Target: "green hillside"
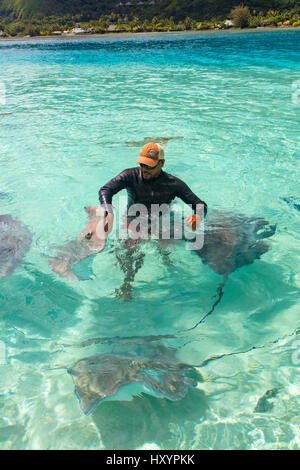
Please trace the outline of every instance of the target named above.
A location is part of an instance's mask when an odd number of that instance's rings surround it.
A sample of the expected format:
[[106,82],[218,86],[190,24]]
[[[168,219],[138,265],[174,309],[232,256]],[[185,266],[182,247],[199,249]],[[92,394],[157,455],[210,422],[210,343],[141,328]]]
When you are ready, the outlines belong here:
[[[1,18],[9,16],[11,20],[20,19],[25,19],[40,18],[47,16],[62,16],[69,15],[73,16],[78,15],[82,21],[87,21],[91,19],[95,19],[102,15],[106,15],[112,12],[119,14],[133,16],[135,15],[142,19],[150,19],[154,16],[159,16],[168,17],[173,16],[175,20],[183,19],[187,16],[195,18],[209,19],[213,17],[223,17],[227,15],[233,7],[242,3],[241,0],[0,0],[0,14]],[[300,13],[300,0],[248,0],[244,2],[252,11],[261,12],[265,12],[271,9],[280,11],[289,10],[294,10]]]
[[0,0],[0,12],[3,14],[12,14],[21,19],[26,19],[31,17],[46,16],[55,16],[76,15],[76,14],[85,15],[88,17],[110,13],[118,1],[112,0]]

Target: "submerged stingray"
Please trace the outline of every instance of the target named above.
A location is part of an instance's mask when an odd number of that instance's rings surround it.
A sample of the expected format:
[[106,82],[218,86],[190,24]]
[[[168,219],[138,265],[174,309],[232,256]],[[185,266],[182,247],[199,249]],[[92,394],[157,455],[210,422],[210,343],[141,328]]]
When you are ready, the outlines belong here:
[[77,238],[76,240],[72,240],[69,242],[59,247],[56,256],[49,258],[49,263],[53,271],[62,277],[64,277],[70,280],[78,280],[78,277],[71,271],[74,265],[87,258],[92,255],[97,253],[105,248],[105,241],[103,241],[103,245],[99,249],[99,245],[96,249],[95,244],[84,238]]
[[207,219],[205,224],[204,241],[202,249],[196,251],[204,263],[209,265],[215,272],[225,276],[239,268],[247,264],[251,264],[269,249],[268,245],[262,240],[275,234],[276,225],[270,225],[264,218],[245,217],[247,216],[214,212]]
[[216,306],[220,301],[223,295],[223,288],[230,273],[247,264],[251,264],[269,250],[269,246],[263,239],[271,237],[275,233],[276,225],[271,225],[265,219],[257,217],[249,217],[242,215],[234,215],[230,213],[222,213],[215,211],[205,220],[204,241],[203,247],[199,250],[195,250],[196,254],[201,257],[202,261],[217,273],[223,275],[223,280],[218,289],[218,297],[211,310],[195,325],[188,330],[193,329],[201,323],[207,316],[211,314]]
[[148,143],[155,142],[163,146],[167,144],[169,140],[180,139],[184,138],[181,136],[176,136],[174,137],[154,137],[156,138],[149,137],[145,137],[143,140],[139,141],[130,141],[126,142],[126,145],[129,147],[138,147],[141,145]]
[[11,275],[16,268],[22,261],[31,244],[32,236],[28,228],[20,223],[20,222],[14,219],[9,215],[0,215],[0,278]]
[[[202,382],[202,377],[197,369],[205,367],[208,363],[232,356],[244,355],[254,350],[263,349],[277,343],[281,339],[299,334],[299,327],[292,332],[261,345],[253,346],[245,350],[240,350],[211,356],[195,365],[190,365],[176,361],[176,350],[160,345],[146,351],[148,358],[144,357],[137,358],[137,354],[119,356],[106,354],[92,356],[79,360],[67,371],[72,375],[75,386],[75,390],[83,410],[88,415],[100,401],[112,396],[122,387],[131,382],[143,382],[149,385],[153,391],[158,391],[171,400],[178,400],[184,397],[187,392],[189,386],[196,386],[197,382]],[[164,338],[176,338],[172,335],[124,338],[119,337],[105,338],[94,338],[83,342],[78,346],[88,346],[93,343],[100,343],[112,344],[121,341],[123,345],[132,343],[142,345],[146,342],[157,341]],[[278,387],[266,392],[257,402],[254,412],[266,412],[273,406],[267,401],[276,396],[280,388]],[[156,374],[155,380],[152,375]]]
[[137,352],[130,354],[103,354],[95,355],[81,359],[72,366],[68,371],[72,376],[75,386],[75,391],[83,411],[86,414],[90,413],[99,402],[106,398],[114,396],[120,388],[131,383],[143,383],[154,391],[158,392],[172,400],[179,400],[185,396],[189,386],[196,386],[196,381],[186,375],[186,373],[194,369],[192,366],[179,362],[176,358],[174,349],[168,348],[160,344],[153,346],[148,345]]
[[[61,276],[71,280],[78,280],[78,277],[73,273],[72,269],[74,265],[87,258],[102,251],[106,245],[106,238],[96,243],[90,239],[92,234],[85,234],[81,232],[76,239],[58,247],[56,256],[49,257],[49,263],[53,271]],[[104,214],[99,215],[99,224],[104,223]],[[95,213],[89,215],[91,218],[95,217]],[[88,207],[84,209],[89,213]]]

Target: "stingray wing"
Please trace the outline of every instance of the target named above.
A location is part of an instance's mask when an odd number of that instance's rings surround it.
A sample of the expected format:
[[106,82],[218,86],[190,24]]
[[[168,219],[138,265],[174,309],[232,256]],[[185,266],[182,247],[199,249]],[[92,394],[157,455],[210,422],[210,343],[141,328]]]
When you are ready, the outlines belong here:
[[100,401],[115,394],[121,387],[134,382],[143,382],[151,387],[155,391],[159,392],[173,400],[178,400],[185,396],[190,385],[194,386],[196,383],[185,375],[187,371],[194,368],[188,365],[179,363],[174,361],[169,356],[166,361],[160,356],[163,351],[159,347],[157,350],[157,357],[152,360],[145,360],[141,358],[137,360],[132,359],[132,357],[126,357],[111,355],[96,355],[81,359],[67,371],[72,375],[75,387],[75,391],[80,403],[82,409],[85,414],[89,414]]
[[262,239],[271,237],[275,233],[276,225],[271,225],[263,218],[254,217],[250,218],[242,215],[223,214],[216,211],[207,222],[206,228],[204,234],[204,244],[201,250],[196,251],[204,263],[209,265],[214,271],[220,274],[228,274],[236,269],[245,265],[253,263],[255,259],[259,259],[261,255],[268,251],[269,247]]
[[0,278],[7,276],[9,276],[22,261],[24,256],[29,249],[32,239],[32,235],[27,227],[18,221],[13,219],[10,215],[0,215]]
[[89,414],[99,402],[107,397],[113,396],[121,387],[132,382],[141,381],[141,378],[137,375],[143,366],[138,362],[134,361],[130,358],[121,357],[109,355],[95,355],[80,360],[72,367],[68,371],[72,376],[74,382],[76,395],[85,414]]
[[186,372],[193,369],[193,367],[186,364],[181,364],[153,363],[149,362],[145,371],[140,374],[144,376],[144,381],[150,385],[153,389],[158,391],[173,401],[182,399],[186,394],[190,386],[195,386],[196,382],[192,379],[185,376]]

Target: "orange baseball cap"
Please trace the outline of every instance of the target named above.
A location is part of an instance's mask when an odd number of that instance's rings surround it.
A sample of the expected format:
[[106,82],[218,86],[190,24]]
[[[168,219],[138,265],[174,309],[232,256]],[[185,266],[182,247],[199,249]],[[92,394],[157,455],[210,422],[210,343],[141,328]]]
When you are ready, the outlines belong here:
[[164,160],[164,152],[163,147],[155,142],[150,142],[152,143],[148,143],[141,149],[140,154],[136,162],[136,163],[140,163],[153,167],[158,164],[159,160]]

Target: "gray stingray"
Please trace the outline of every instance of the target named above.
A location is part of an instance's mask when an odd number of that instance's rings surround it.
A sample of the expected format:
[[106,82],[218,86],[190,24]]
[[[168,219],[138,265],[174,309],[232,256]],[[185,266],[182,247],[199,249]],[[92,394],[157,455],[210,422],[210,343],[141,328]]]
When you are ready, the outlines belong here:
[[0,215],[0,278],[8,276],[12,274],[16,268],[22,261],[32,242],[32,235],[27,227],[11,217],[10,215]]
[[201,257],[202,261],[217,273],[223,275],[223,280],[218,289],[218,297],[211,310],[198,322],[190,330],[195,328],[199,323],[203,322],[206,317],[211,314],[223,296],[223,288],[229,274],[244,265],[251,264],[269,250],[269,245],[263,239],[271,237],[275,233],[276,225],[271,225],[265,219],[258,217],[249,217],[242,215],[235,215],[231,213],[222,213],[214,210],[205,221],[204,240],[203,247],[199,250],[195,250],[196,254]]
[[267,252],[269,247],[262,239],[270,237],[275,233],[276,225],[270,225],[265,219],[225,213],[213,212],[207,219],[205,223],[204,242],[203,247],[195,252],[201,257],[204,263],[209,265],[215,272],[225,276],[239,268],[245,265],[253,263],[255,259],[259,259],[261,255]]
[[149,137],[145,137],[143,140],[139,141],[130,141],[126,142],[126,145],[129,147],[139,147],[139,146],[147,143],[154,142],[158,143],[163,146],[167,144],[169,140],[180,139],[184,138],[181,136],[176,136],[174,137],[154,137],[156,138]]
[[[56,256],[49,257],[49,263],[53,271],[61,276],[71,280],[78,280],[78,277],[73,273],[72,269],[76,264],[85,259],[102,251],[106,245],[106,238],[96,243],[91,240],[91,234],[86,234],[80,233],[77,238],[57,247],[57,251]],[[99,216],[99,222],[104,224],[104,214]]]
[[[172,400],[179,400],[185,396],[189,386],[196,386],[196,381],[186,375],[188,371],[194,370],[194,367],[180,362],[176,358],[176,350],[159,344],[152,346],[144,346],[140,340],[138,350],[131,353],[117,354],[100,354],[83,358],[76,362],[68,371],[72,376],[75,387],[75,391],[83,411],[86,414],[90,413],[98,403],[108,397],[112,397],[123,387],[131,383],[142,383],[151,388],[154,392],[158,392],[164,396]],[[124,337],[123,345],[126,342]]]
[[73,273],[72,269],[76,264],[92,255],[97,253],[105,248],[105,240],[103,240],[103,244],[100,249],[98,244],[96,248],[94,243],[89,240],[85,238],[78,238],[58,247],[56,256],[49,257],[49,263],[53,271],[62,277],[64,277],[70,280],[78,280],[78,277]]

